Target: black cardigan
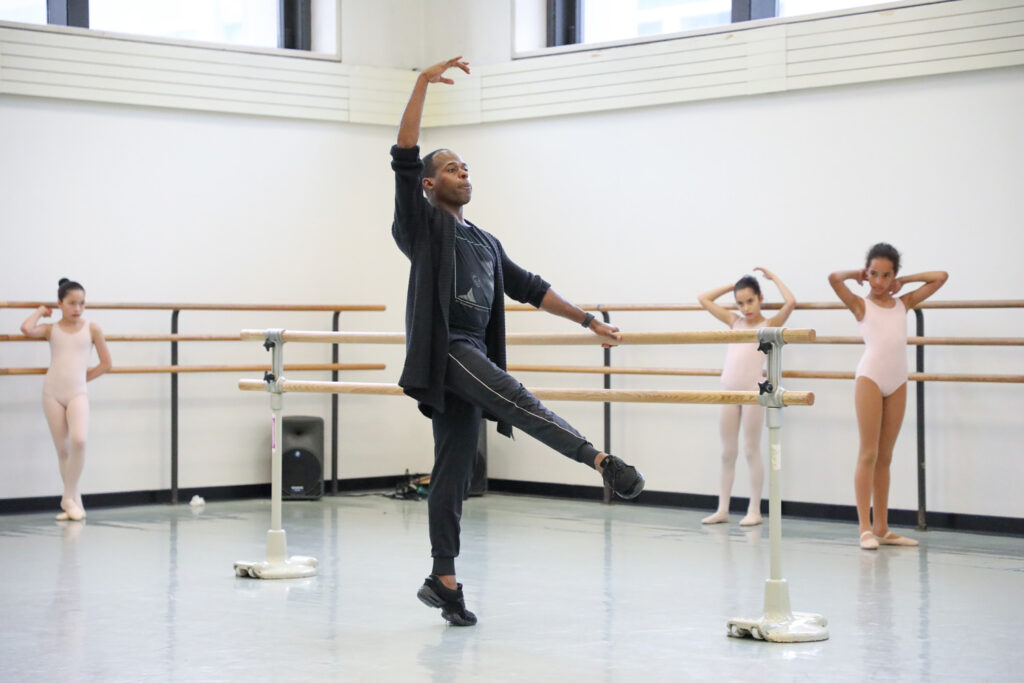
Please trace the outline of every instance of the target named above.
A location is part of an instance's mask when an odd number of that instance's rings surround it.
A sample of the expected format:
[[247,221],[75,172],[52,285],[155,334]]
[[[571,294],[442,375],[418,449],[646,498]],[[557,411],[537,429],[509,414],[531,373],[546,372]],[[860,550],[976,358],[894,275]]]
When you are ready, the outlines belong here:
[[[453,215],[430,204],[423,195],[420,175],[422,166],[418,147],[402,148],[396,145],[391,148],[392,168],[395,173],[395,206],[392,234],[399,248],[411,261],[405,318],[407,355],[399,383],[405,393],[418,401],[420,410],[429,417],[435,409],[443,413],[445,406],[444,380],[447,365],[449,306],[453,284],[456,221]],[[498,257],[495,266],[494,289],[517,301],[539,307],[550,285],[539,276],[526,271],[509,259],[498,239],[482,230]],[[495,295],[485,336],[488,357],[500,368],[506,369],[504,309],[503,297]],[[498,432],[511,436],[511,425],[499,422]]]

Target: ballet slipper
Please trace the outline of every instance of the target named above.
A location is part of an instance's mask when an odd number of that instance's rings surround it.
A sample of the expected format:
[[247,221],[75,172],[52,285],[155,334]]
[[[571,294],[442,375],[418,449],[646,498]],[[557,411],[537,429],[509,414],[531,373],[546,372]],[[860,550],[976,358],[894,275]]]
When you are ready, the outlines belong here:
[[728,522],[728,512],[716,511],[715,513],[706,517],[701,520],[701,524],[715,524]]
[[758,513],[749,513],[738,523],[742,526],[756,526],[762,524],[763,520],[762,516]]
[[865,531],[860,534],[860,546],[862,549],[875,550],[879,548],[879,539],[877,539],[871,531]]
[[919,544],[917,540],[900,536],[891,531],[890,531],[883,536],[877,538],[878,543],[885,545],[908,546],[918,546]]
[[62,499],[61,506],[66,515],[66,519],[73,521],[80,521],[84,519],[86,515],[84,510],[73,502],[67,501]]
[[55,518],[58,521],[68,521],[70,518],[67,512],[62,512],[56,515]]

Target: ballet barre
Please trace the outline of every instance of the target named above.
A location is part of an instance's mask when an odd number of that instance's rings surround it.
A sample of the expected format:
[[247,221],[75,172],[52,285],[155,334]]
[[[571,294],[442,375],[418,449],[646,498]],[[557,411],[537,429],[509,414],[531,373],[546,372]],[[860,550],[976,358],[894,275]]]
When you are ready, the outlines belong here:
[[[106,374],[158,374],[181,373],[208,373],[262,371],[270,371],[270,365],[250,364],[248,365],[188,365],[166,366],[115,366]],[[286,366],[285,370],[294,372],[325,371],[385,370],[387,365],[380,363],[352,363],[348,364],[334,363],[327,364],[294,364]],[[0,376],[9,375],[45,375],[49,368],[0,368]]]
[[[607,338],[590,333],[550,334],[513,333],[506,335],[506,345],[583,345],[592,346],[609,344],[618,345],[665,345],[719,343],[753,343],[759,341],[758,330],[711,330],[707,331],[637,332],[621,332],[621,339],[613,342]],[[405,334],[397,332],[331,332],[279,330],[281,342],[314,343],[312,342],[375,344],[405,344]],[[777,328],[781,330],[783,343],[811,343],[815,338],[815,331],[811,329]],[[241,331],[241,340],[264,340],[269,330],[246,329]]]
[[[758,405],[759,392],[755,391],[642,390],[620,390],[560,388],[527,389],[539,399],[556,401],[651,403]],[[283,379],[276,383],[283,393],[323,393],[377,395],[404,395],[400,386],[391,384],[317,381],[297,381]],[[784,406],[797,405],[808,406],[814,404],[814,393],[808,392],[782,391],[782,401]],[[245,391],[267,391],[267,384],[262,380],[241,379],[238,383],[239,389]]]
[[[585,366],[511,364],[507,367],[509,372],[538,372],[592,374],[612,374],[650,376],[720,376],[722,371],[717,369],[645,367]],[[1024,383],[1024,375],[979,374],[963,373],[916,373],[909,373],[908,380],[913,381],[970,382],[989,383]],[[782,378],[819,379],[855,379],[855,373],[851,371],[813,371],[787,370],[782,373]]]

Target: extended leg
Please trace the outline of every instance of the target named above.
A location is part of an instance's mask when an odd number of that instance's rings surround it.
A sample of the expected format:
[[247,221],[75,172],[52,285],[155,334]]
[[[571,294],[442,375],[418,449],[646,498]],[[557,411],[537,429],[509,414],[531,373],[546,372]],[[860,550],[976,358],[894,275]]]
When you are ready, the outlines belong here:
[[634,498],[644,489],[644,478],[635,468],[626,464],[619,458],[602,453],[559,416],[548,409],[513,377],[490,361],[482,350],[467,342],[456,342],[450,344],[446,383],[448,390],[482,409],[484,414],[513,425],[562,454],[599,471],[618,496],[625,498]]
[[720,491],[718,505],[716,512],[702,519],[703,524],[723,523],[728,521],[731,493],[734,480],[738,448],[741,411],[741,406],[735,405],[722,405],[720,414],[719,429],[722,446]]

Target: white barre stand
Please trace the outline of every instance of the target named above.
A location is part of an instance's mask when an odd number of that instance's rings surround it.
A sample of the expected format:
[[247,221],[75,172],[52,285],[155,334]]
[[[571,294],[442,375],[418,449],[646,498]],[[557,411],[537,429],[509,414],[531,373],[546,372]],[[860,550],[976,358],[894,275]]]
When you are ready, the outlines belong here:
[[748,637],[773,642],[808,642],[828,639],[827,619],[822,615],[807,613],[795,613],[791,611],[787,581],[781,577],[781,504],[780,483],[782,467],[780,437],[782,400],[781,377],[781,352],[784,342],[781,328],[761,328],[758,332],[759,350],[767,354],[768,369],[766,382],[760,383],[759,404],[766,406],[766,421],[769,431],[770,478],[769,511],[770,539],[770,578],[766,580],[763,617],[756,619],[733,618],[727,623],[728,635],[732,637]]
[[267,551],[265,560],[252,562],[238,561],[234,563],[235,576],[262,579],[282,579],[311,577],[317,574],[318,561],[315,557],[299,556],[287,557],[286,533],[282,527],[282,428],[281,415],[283,400],[283,392],[281,386],[283,366],[283,341],[281,328],[266,331],[264,347],[272,352],[271,372],[265,376],[266,389],[271,395],[272,418],[271,423],[272,431],[271,453],[272,457],[271,508],[271,528],[267,533]]

